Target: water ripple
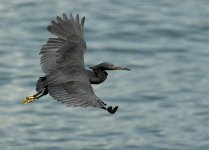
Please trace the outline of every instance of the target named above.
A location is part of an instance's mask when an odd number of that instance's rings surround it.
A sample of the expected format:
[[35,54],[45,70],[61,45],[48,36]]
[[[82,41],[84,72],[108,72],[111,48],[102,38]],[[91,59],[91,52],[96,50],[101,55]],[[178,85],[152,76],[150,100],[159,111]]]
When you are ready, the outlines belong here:
[[[162,0],[156,1],[144,1],[134,0],[130,1],[120,0],[95,1],[97,0],[83,1],[79,0],[75,1],[26,0],[1,0],[0,15],[1,20],[0,31],[0,88],[0,121],[0,149],[11,150],[35,150],[39,149],[50,150],[111,150],[115,149],[120,150],[160,150],[164,149],[175,150],[206,150],[209,146],[209,123],[208,84],[209,44],[208,2],[204,0],[187,0],[183,2],[179,0],[173,1]],[[35,83],[39,76],[43,75],[39,63],[39,57],[38,53],[41,47],[50,35],[46,29],[51,20],[64,12],[79,13],[86,16],[85,35],[88,49],[84,59],[88,66],[107,61],[120,65],[126,66],[133,69],[129,72],[117,71],[109,71],[108,80],[101,85],[93,86],[96,94],[104,100],[109,105],[119,105],[118,114],[112,115],[95,108],[68,108],[46,96],[35,103],[30,105],[21,105],[21,100],[26,96],[35,92]]]

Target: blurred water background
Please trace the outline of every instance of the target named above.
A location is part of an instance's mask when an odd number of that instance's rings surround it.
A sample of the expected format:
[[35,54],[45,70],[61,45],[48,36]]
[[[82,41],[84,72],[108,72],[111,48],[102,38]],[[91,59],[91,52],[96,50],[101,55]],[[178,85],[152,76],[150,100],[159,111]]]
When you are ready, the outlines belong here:
[[[203,0],[102,0],[17,0],[0,0],[0,119],[0,150],[7,150],[205,150],[209,149],[209,0]],[[51,35],[46,29],[51,20],[65,12],[86,16],[85,29],[85,37],[88,49],[85,56],[86,65],[94,65],[106,61],[132,68],[131,72],[118,71],[110,72],[107,81],[103,84],[94,86],[96,94],[111,106],[119,105],[119,110],[115,115],[111,115],[104,111],[93,108],[68,108],[47,96],[32,104],[24,106],[19,102],[27,96],[35,93],[35,83],[39,76],[43,76],[39,62],[39,50]]]

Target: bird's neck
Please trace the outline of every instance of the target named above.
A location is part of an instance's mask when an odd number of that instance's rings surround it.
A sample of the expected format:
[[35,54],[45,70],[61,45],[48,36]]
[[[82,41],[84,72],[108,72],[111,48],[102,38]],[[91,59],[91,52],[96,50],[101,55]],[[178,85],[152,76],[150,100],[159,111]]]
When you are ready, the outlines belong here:
[[90,81],[92,85],[93,84],[99,84],[105,81],[107,77],[108,74],[107,73],[105,70],[95,70],[97,71],[93,71],[94,74],[94,78],[93,76]]

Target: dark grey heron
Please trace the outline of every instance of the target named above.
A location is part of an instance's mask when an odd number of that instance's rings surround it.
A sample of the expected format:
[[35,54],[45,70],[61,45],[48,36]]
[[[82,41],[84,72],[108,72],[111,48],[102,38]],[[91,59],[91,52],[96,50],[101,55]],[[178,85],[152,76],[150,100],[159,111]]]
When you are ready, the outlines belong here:
[[91,84],[99,84],[105,81],[108,75],[107,70],[130,70],[129,68],[116,66],[111,63],[105,62],[95,66],[89,68],[92,70],[85,69],[84,60],[84,54],[86,47],[86,43],[84,39],[84,25],[85,18],[84,16],[80,22],[78,13],[74,19],[71,13],[68,17],[65,13],[62,18],[57,15],[56,21],[52,21],[48,27],[48,31],[57,36],[56,38],[49,38],[46,44],[43,45],[40,51],[41,58],[40,59],[40,63],[42,67],[43,72],[45,73],[45,77],[40,77],[36,84],[36,89],[37,93],[34,95],[26,97],[23,101],[24,105],[30,103],[36,100],[49,93],[53,98],[68,106],[77,107],[96,107],[104,109],[113,115],[117,110],[119,106],[113,107],[111,106],[107,107],[105,103],[99,98],[95,94],[92,88]]

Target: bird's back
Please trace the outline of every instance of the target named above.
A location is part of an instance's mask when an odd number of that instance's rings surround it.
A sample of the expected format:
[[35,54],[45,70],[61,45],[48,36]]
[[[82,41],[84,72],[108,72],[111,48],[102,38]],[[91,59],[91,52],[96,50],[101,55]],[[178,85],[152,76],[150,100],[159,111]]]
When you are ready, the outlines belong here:
[[55,72],[48,72],[46,75],[46,82],[49,84],[59,84],[67,82],[76,81],[85,82],[89,82],[90,77],[88,72],[89,72],[88,70],[80,68],[58,68],[60,69]]

